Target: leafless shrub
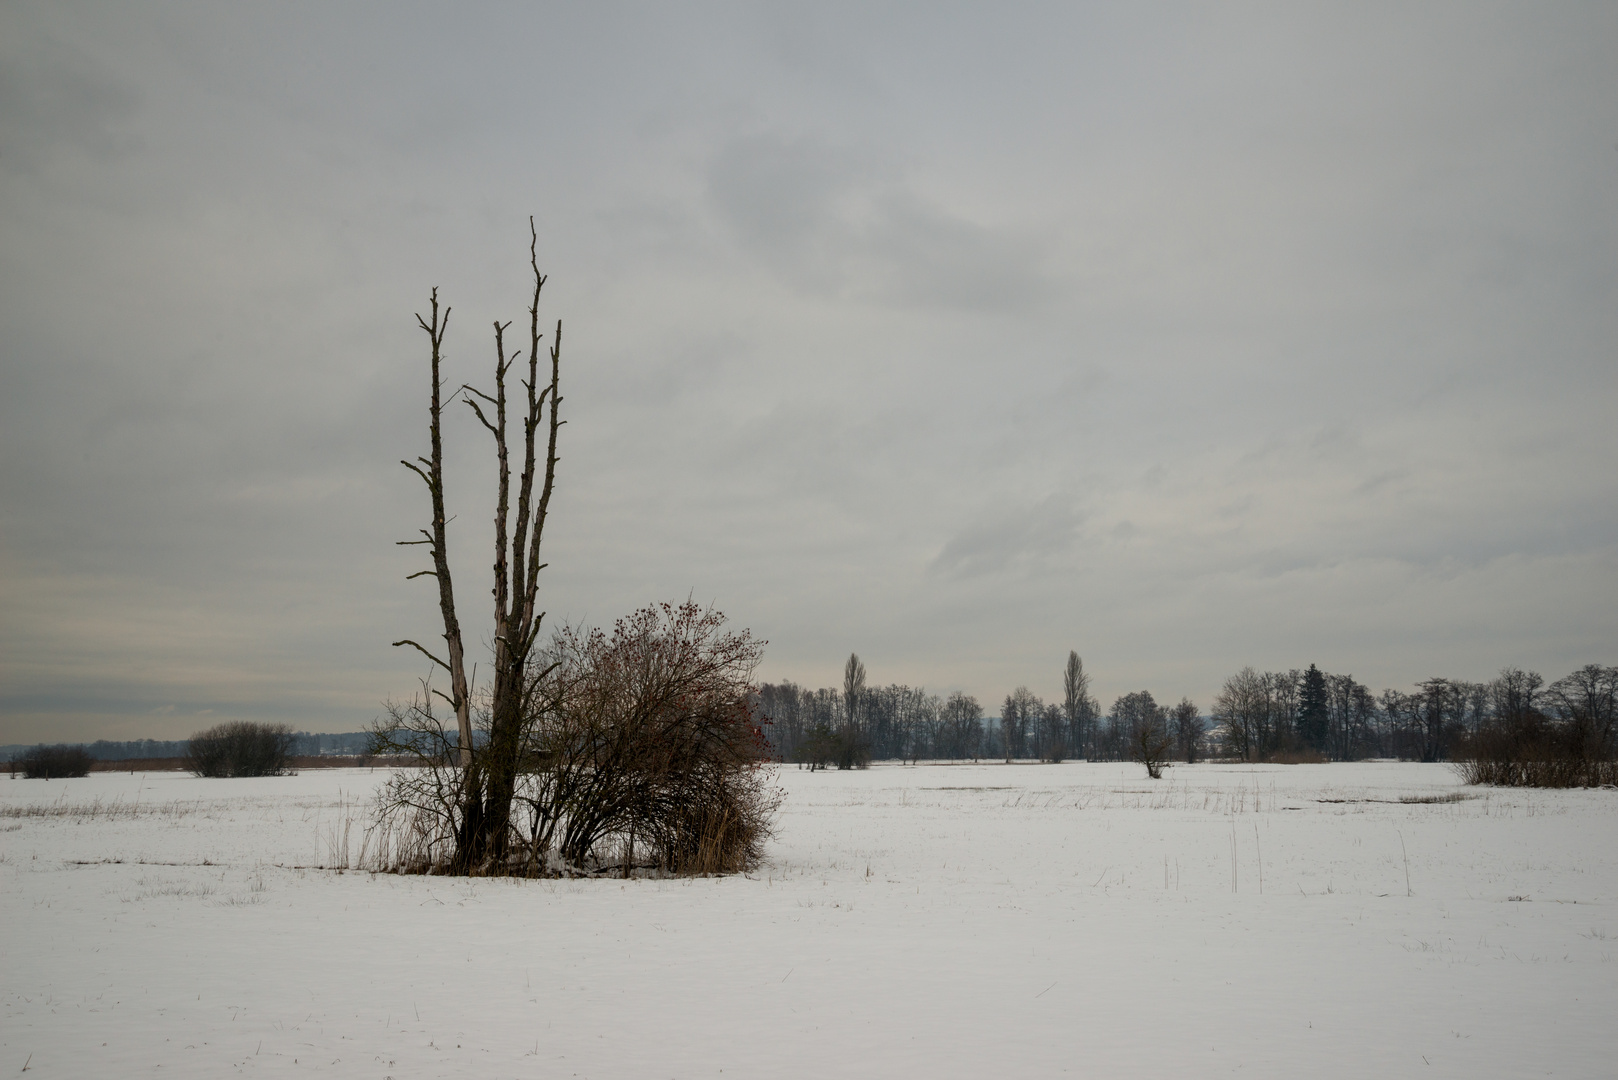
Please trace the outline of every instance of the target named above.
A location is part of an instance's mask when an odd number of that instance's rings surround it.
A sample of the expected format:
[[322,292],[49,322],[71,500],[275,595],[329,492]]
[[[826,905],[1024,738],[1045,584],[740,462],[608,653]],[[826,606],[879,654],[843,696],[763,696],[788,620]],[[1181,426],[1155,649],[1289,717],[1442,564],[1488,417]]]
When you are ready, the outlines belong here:
[[1329,760],[1326,755],[1316,750],[1304,748],[1278,750],[1264,756],[1264,762],[1270,764],[1326,764]]
[[1582,761],[1568,758],[1525,754],[1503,758],[1467,757],[1452,764],[1465,783],[1482,785],[1544,787],[1548,788],[1597,787],[1618,785],[1618,761]]
[[385,715],[372,730],[372,754],[410,758],[418,767],[395,774],[378,790],[374,824],[368,834],[375,842],[368,845],[366,868],[384,872],[423,873],[447,871],[457,850],[457,836],[468,828],[466,786],[471,769],[464,766],[460,759],[458,729],[448,729],[432,705],[432,690],[424,685],[422,694],[408,703],[386,702]]
[[51,746],[40,745],[26,752],[21,759],[25,777],[29,779],[47,779],[85,777],[95,761],[83,746],[62,744]]
[[[764,757],[768,747],[752,710],[751,674],[762,646],[746,632],[726,632],[722,614],[687,603],[646,608],[617,623],[611,633],[563,629],[542,653],[517,738],[517,770],[505,857],[466,869],[477,874],[593,873],[606,867],[611,852],[626,872],[637,844],[654,860],[648,865],[672,873],[733,872],[757,860],[778,801]],[[487,709],[481,711],[470,771],[462,765],[458,739],[436,716],[426,692],[408,705],[389,705],[388,718],[373,732],[375,752],[412,755],[424,767],[394,776],[381,795],[374,861],[389,870],[448,870],[468,801],[462,786],[488,745]]]
[[684,787],[686,797],[664,797],[662,814],[649,815],[638,824],[657,857],[659,867],[681,874],[718,874],[742,872],[755,864],[763,853],[763,844],[770,834],[770,818],[780,802],[780,794],[771,787],[772,774],[764,765],[752,765],[737,769],[713,768],[707,776],[692,777],[693,783],[673,786],[669,793]]
[[1532,709],[1526,709],[1461,740],[1452,767],[1467,784],[1564,788],[1569,787],[1596,787],[1618,783],[1618,764],[1613,743],[1605,730],[1592,737],[1591,725],[1576,713],[1559,719]]
[[186,759],[187,767],[199,777],[254,777],[279,775],[288,769],[293,736],[287,726],[235,720],[193,735],[190,740]]
[[646,608],[616,623],[612,633],[562,630],[547,649],[548,672],[532,718],[533,759],[543,764],[537,784],[518,798],[528,806],[530,862],[553,841],[564,864],[583,869],[612,838],[647,838],[664,870],[676,873],[707,872],[706,868],[742,869],[756,858],[775,805],[763,761],[768,748],[752,708],[751,674],[762,648],[747,632],[725,632],[723,615],[689,603]]

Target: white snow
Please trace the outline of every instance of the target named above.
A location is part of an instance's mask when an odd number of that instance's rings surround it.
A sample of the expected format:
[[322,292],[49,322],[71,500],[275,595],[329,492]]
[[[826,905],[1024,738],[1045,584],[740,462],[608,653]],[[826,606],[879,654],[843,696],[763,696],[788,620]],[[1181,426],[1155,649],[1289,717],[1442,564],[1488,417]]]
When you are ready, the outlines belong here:
[[[786,793],[768,863],[754,875],[719,879],[526,881],[403,878],[309,868],[358,855],[370,795],[385,774],[355,770],[246,781],[201,780],[178,774],[100,774],[74,781],[0,780],[0,903],[5,929],[0,968],[0,1073],[48,1076],[697,1077],[1277,1076],[1618,1076],[1618,791],[1466,790],[1444,766],[1371,763],[1318,766],[1179,766],[1155,784],[1136,765],[927,765],[842,773],[780,772]],[[1400,803],[1400,798],[1457,792],[1464,802]]]

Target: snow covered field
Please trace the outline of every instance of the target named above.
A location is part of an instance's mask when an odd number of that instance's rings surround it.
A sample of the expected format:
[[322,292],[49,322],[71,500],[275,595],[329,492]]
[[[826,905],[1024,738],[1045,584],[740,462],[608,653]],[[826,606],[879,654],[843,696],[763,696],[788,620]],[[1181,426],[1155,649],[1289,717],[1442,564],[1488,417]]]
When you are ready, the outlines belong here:
[[[285,778],[220,782],[175,774],[98,774],[72,781],[0,780],[0,902],[5,928],[0,970],[0,1073],[48,1076],[695,1077],[1305,1076],[1614,1077],[1618,1061],[1618,791],[1480,791],[1461,788],[1446,767],[1403,764],[1178,767],[1154,784],[1131,764],[877,766],[863,773],[780,772],[786,793],[769,862],[751,877],[688,880],[484,881],[384,877],[309,868],[358,855],[367,799],[383,773],[323,770]],[[1462,802],[1402,802],[1459,794]]]

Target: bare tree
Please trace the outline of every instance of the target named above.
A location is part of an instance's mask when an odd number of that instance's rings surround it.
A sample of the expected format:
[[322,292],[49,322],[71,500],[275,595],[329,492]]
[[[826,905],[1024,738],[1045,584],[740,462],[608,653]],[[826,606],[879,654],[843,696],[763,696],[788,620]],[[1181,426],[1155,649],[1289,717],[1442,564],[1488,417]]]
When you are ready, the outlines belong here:
[[1053,703],[1045,705],[1039,716],[1037,741],[1039,745],[1039,756],[1042,761],[1053,763],[1060,763],[1066,758],[1069,752],[1067,737],[1068,726],[1061,708]]
[[958,691],[950,694],[943,706],[940,724],[940,737],[942,756],[959,759],[969,758],[977,759],[982,751],[983,734],[982,707],[976,698]]
[[1031,727],[1043,712],[1043,702],[1025,686],[1019,686],[1013,693],[1007,696],[1002,706],[1001,727],[1002,751],[1007,762],[1027,756],[1027,739]]
[[836,763],[840,770],[868,767],[870,760],[870,743],[860,721],[864,718],[867,693],[865,685],[867,669],[857,655],[852,652],[845,666],[842,700],[844,708],[843,724],[836,741]]
[[1418,693],[1413,696],[1417,703],[1421,736],[1420,759],[1425,762],[1436,762],[1446,759],[1448,738],[1452,729],[1460,725],[1458,714],[1464,707],[1464,694],[1452,680],[1434,677],[1418,683]]
[[[495,521],[493,672],[490,694],[487,740],[478,746],[471,725],[471,699],[449,565],[443,480],[441,423],[442,385],[440,366],[449,308],[440,315],[436,288],[432,293],[431,321],[416,316],[431,343],[430,458],[402,462],[426,482],[432,502],[432,529],[422,531],[425,539],[400,543],[428,545],[434,568],[411,575],[437,578],[447,660],[409,638],[394,643],[419,649],[450,676],[451,694],[427,688],[427,711],[434,693],[450,703],[456,715],[456,749],[460,770],[453,870],[462,873],[505,859],[524,714],[533,685],[527,667],[544,615],[537,607],[539,552],[558,462],[560,319],[549,347],[550,370],[548,384],[540,381],[541,339],[538,304],[546,279],[537,266],[537,231],[531,218],[530,262],[533,278],[527,379],[522,381],[523,466],[518,482],[515,522],[511,520],[511,474],[508,422],[507,376],[513,364],[524,358],[520,350],[506,351],[503,334],[510,324],[494,323],[495,371],[493,394],[464,385],[458,393],[495,440],[498,474]],[[549,418],[543,478],[536,477],[538,435]],[[536,479],[540,479],[538,501],[534,500]]]
[[1092,730],[1098,707],[1089,694],[1090,678],[1079,655],[1071,650],[1064,671],[1063,681],[1064,699],[1062,708],[1068,727],[1068,746],[1071,753],[1083,757],[1091,756]]
[[1173,740],[1176,745],[1179,757],[1189,764],[1195,762],[1200,754],[1203,731],[1203,722],[1196,705],[1188,698],[1183,697],[1180,703],[1173,707],[1171,714]]
[[860,707],[865,690],[866,674],[865,666],[856,653],[851,653],[845,665],[843,685],[843,695],[846,722],[851,731],[858,728]]
[[803,690],[790,680],[779,684],[764,684],[760,686],[758,705],[761,714],[767,720],[768,736],[774,756],[781,761],[796,761],[796,754],[805,737],[806,727],[804,720]]
[[1375,699],[1370,690],[1350,675],[1328,675],[1329,732],[1330,755],[1337,760],[1353,760],[1374,754],[1377,747],[1375,720],[1377,713]]
[[1589,664],[1558,680],[1547,689],[1546,696],[1555,715],[1562,723],[1568,744],[1579,761],[1610,760],[1618,753],[1618,696],[1618,668]]
[[431,531],[422,530],[424,540],[398,541],[401,546],[428,545],[434,569],[416,572],[410,578],[426,576],[436,578],[448,660],[442,659],[414,640],[404,639],[393,643],[395,647],[411,645],[449,673],[452,691],[448,696],[437,690],[427,691],[429,709],[432,694],[449,702],[455,713],[459,738],[459,758],[463,769],[471,770],[473,746],[470,696],[465,672],[464,647],[456,609],[448,557],[447,530],[443,480],[441,359],[443,338],[449,321],[450,307],[440,310],[436,287],[431,292],[431,323],[417,314],[418,323],[429,336],[431,349],[430,434],[430,458],[416,458],[420,465],[405,460],[400,463],[420,476],[429,489],[432,514]]
[[1539,673],[1515,668],[1501,669],[1498,677],[1489,684],[1490,710],[1496,719],[1516,723],[1538,710],[1544,682]]
[[1157,704],[1149,692],[1143,691],[1121,696],[1114,704],[1112,712],[1114,723],[1123,736],[1130,758],[1146,766],[1150,779],[1159,779],[1167,762],[1172,744],[1166,710]]
[[1221,728],[1227,747],[1244,761],[1263,760],[1279,748],[1290,724],[1294,682],[1290,673],[1274,672],[1259,673],[1249,666],[1227,679],[1214,701],[1213,718]]

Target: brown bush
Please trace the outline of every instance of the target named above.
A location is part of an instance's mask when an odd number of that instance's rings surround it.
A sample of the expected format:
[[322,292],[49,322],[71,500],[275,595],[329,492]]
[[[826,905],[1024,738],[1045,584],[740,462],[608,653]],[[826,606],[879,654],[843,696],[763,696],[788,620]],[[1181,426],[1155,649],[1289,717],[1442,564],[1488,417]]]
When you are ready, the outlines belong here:
[[[612,632],[561,630],[540,657],[519,736],[517,777],[506,859],[475,867],[474,874],[629,873],[638,848],[647,860],[640,866],[678,874],[736,872],[759,859],[779,797],[765,759],[768,747],[753,709],[751,676],[762,648],[747,632],[725,632],[723,615],[690,604],[650,606],[617,623]],[[425,767],[395,777],[385,791],[381,823],[408,856],[387,868],[443,869],[453,844],[468,770],[460,765],[455,738],[436,719],[425,696],[408,706],[390,706],[390,721],[375,733],[377,752],[412,754]],[[473,776],[485,744],[474,743]]]

